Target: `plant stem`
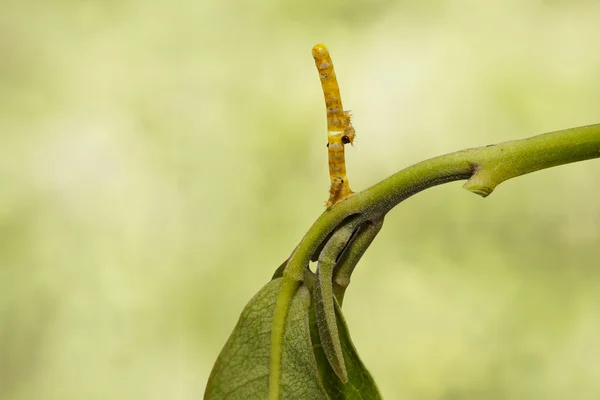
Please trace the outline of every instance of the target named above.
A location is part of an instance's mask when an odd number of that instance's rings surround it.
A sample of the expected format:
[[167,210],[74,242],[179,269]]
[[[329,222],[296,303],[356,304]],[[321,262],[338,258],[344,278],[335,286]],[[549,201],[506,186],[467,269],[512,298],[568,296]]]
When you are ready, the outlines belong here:
[[377,209],[377,214],[387,211],[409,196],[427,188],[439,184],[462,179],[469,179],[463,187],[472,192],[485,197],[491,193],[498,184],[511,178],[559,165],[600,157],[600,124],[592,125],[548,133],[521,140],[510,141],[488,146],[464,150],[430,159],[405,169],[364,191],[357,194],[358,199],[348,199],[361,202],[366,209]]
[[363,221],[380,219],[391,209],[405,199],[425,189],[448,182],[467,179],[464,188],[483,197],[488,196],[498,184],[508,179],[550,167],[600,157],[600,124],[597,124],[548,133],[521,140],[505,142],[495,145],[464,150],[430,159],[407,168],[378,183],[370,188],[346,198],[324,212],[314,223],[293,253],[283,273],[283,282],[276,302],[271,337],[270,376],[270,400],[279,400],[279,384],[281,376],[281,351],[286,317],[292,297],[302,281],[306,269],[312,256],[327,236],[331,232],[349,216],[359,214],[357,219]]

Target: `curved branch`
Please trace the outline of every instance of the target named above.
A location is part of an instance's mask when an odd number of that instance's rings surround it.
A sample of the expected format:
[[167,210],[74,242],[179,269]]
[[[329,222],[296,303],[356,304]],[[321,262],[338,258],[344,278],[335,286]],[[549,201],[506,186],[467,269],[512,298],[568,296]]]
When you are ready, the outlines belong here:
[[600,157],[600,124],[591,125],[543,134],[526,139],[505,142],[494,145],[464,150],[433,158],[414,165],[405,169],[364,191],[356,195],[357,199],[349,197],[348,202],[352,200],[362,203],[365,208],[372,210],[377,214],[388,211],[403,200],[420,191],[439,184],[457,180],[468,179],[463,188],[484,197],[490,194],[498,184],[511,178],[559,165]]
[[463,188],[484,197],[490,194],[498,184],[508,179],[550,167],[600,157],[600,124],[597,124],[548,133],[521,140],[511,141],[489,146],[464,150],[430,159],[407,168],[378,183],[370,188],[346,198],[324,212],[314,223],[292,254],[283,273],[283,280],[276,304],[271,335],[270,380],[270,400],[279,400],[279,383],[281,375],[281,350],[285,321],[291,300],[302,279],[311,257],[317,250],[325,238],[347,217],[358,213],[358,219],[363,221],[379,219],[400,202],[421,191],[434,186],[452,181],[468,179]]

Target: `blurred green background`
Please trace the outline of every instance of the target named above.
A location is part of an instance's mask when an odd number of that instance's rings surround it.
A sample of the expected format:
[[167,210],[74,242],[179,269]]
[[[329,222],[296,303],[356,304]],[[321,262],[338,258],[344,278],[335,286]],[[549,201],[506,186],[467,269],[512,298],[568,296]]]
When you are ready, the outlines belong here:
[[[3,0],[0,6],[0,398],[4,400],[55,399],[200,399],[212,365],[247,301],[266,282],[324,208],[328,193],[325,114],[321,90],[310,49],[316,42],[330,45],[346,108],[353,111],[357,142],[347,153],[351,188],[361,190],[413,163],[443,153],[600,121],[600,3],[596,1],[325,1],[288,2],[268,1]],[[485,201],[461,189],[459,182],[435,188],[407,200],[389,215],[383,229],[356,272],[345,303],[346,316],[359,351],[387,399],[597,399],[600,394],[600,161],[595,160],[544,171],[504,183]]]

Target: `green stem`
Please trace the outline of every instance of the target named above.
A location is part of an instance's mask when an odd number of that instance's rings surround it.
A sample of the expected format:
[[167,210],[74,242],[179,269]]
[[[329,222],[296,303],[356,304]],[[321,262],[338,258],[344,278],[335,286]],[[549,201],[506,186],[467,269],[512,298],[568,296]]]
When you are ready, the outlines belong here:
[[281,368],[282,352],[283,345],[284,327],[290,304],[292,298],[300,284],[300,280],[294,278],[290,279],[290,276],[284,271],[281,288],[276,301],[276,305],[273,317],[273,322],[271,334],[270,366],[269,371],[269,399],[274,400],[279,400],[280,394]]
[[469,179],[463,187],[472,192],[485,197],[491,193],[498,184],[511,178],[559,165],[600,157],[600,124],[592,125],[548,133],[521,140],[510,141],[488,146],[464,150],[430,159],[407,168],[397,173],[357,195],[358,199],[348,198],[363,204],[364,209],[375,209],[377,214],[388,211],[400,202],[410,196],[429,187],[456,180]]
[[484,197],[490,194],[499,183],[511,178],[554,166],[600,157],[600,124],[596,124],[539,135],[526,139],[506,142],[491,146],[469,149],[433,158],[402,170],[368,189],[350,196],[324,212],[311,227],[291,256],[283,275],[283,282],[276,303],[271,336],[270,379],[270,400],[279,400],[279,384],[281,376],[281,352],[285,321],[291,299],[302,281],[304,273],[312,256],[326,237],[332,231],[350,215],[359,214],[362,221],[379,219],[395,206],[407,198],[427,188],[452,181],[468,179],[463,188]]

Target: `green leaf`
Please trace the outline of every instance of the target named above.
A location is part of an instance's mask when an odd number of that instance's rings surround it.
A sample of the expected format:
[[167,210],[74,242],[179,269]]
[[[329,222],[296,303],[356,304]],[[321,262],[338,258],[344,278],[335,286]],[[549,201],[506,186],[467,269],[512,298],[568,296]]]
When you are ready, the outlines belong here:
[[310,320],[311,337],[312,337],[314,351],[319,369],[321,380],[326,391],[332,400],[342,400],[361,399],[378,400],[382,398],[376,385],[372,377],[360,359],[350,337],[347,325],[338,302],[335,300],[335,311],[340,340],[346,368],[348,376],[348,382],[344,384],[337,376],[331,367],[324,352],[319,340],[319,333],[314,307],[311,309]]
[[334,263],[320,262],[317,272],[317,283],[313,290],[315,314],[321,346],[331,367],[339,379],[344,383],[348,383],[348,376],[345,364],[338,330],[332,283],[332,278]]
[[[371,376],[362,363],[350,338],[347,326],[338,303],[335,301],[335,312],[341,347],[348,375],[348,383],[342,383],[331,367],[321,345],[315,314],[315,303],[311,301],[311,295],[306,285],[302,285],[295,294],[290,305],[284,336],[282,360],[281,399],[382,399]],[[215,363],[208,382],[204,396],[204,400],[221,399],[267,399],[269,394],[270,337],[274,308],[281,285],[282,278],[276,278],[262,288],[250,301],[242,312],[237,324]]]
[[[248,304],[243,311],[233,332],[221,352],[212,370],[203,399],[267,399],[269,387],[269,363],[271,326],[275,303],[281,284],[281,277],[273,280],[261,289]],[[281,399],[328,399],[321,383],[312,347],[309,323],[310,297],[309,291],[305,286],[301,286],[294,295],[290,307],[285,329],[282,359]]]

